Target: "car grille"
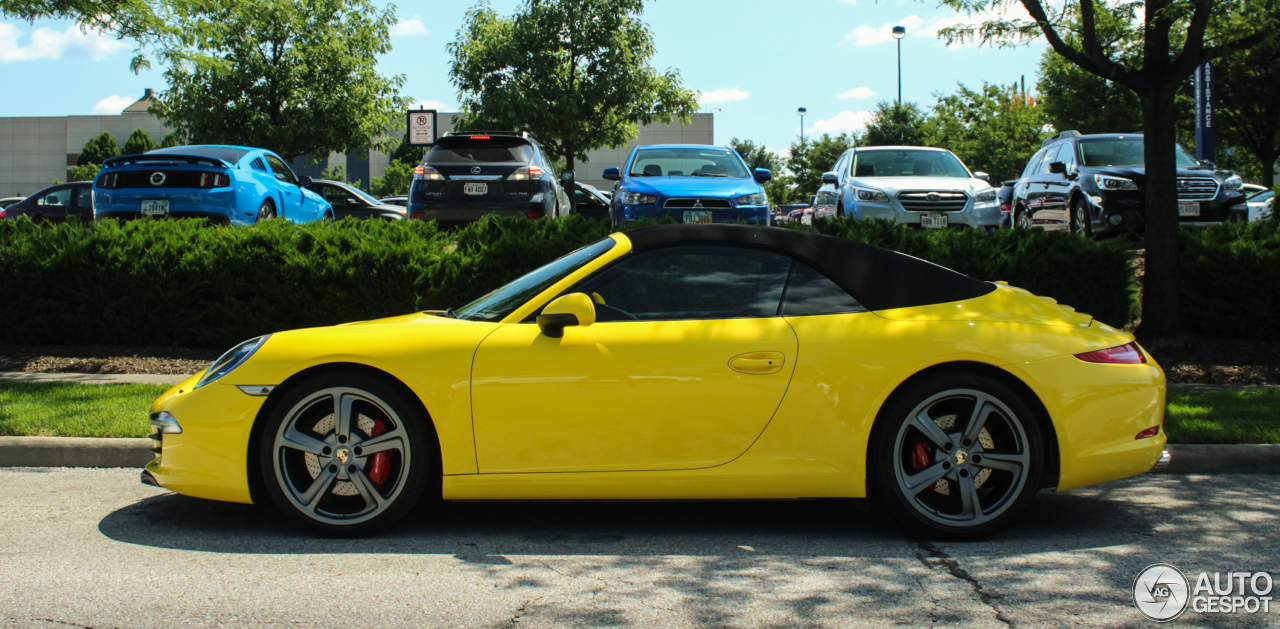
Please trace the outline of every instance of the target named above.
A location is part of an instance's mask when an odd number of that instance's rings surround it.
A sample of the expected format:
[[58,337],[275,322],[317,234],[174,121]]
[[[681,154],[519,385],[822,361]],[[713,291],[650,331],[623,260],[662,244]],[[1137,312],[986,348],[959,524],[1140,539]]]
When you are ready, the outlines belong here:
[[1178,197],[1179,201],[1196,201],[1211,200],[1217,196],[1219,184],[1214,178],[1177,178]]
[[[145,170],[130,170],[118,172],[118,177],[115,188],[156,188],[160,189],[169,188],[193,188],[198,187],[199,177],[204,172],[192,170],[180,170],[149,169]],[[151,179],[154,173],[163,173],[164,181],[159,185],[152,184]]]
[[897,197],[904,210],[918,212],[957,212],[963,210],[967,203],[969,198],[965,193],[953,191],[912,191],[899,193]]
[[730,203],[728,199],[714,198],[670,198],[663,205],[664,208],[696,209],[726,209],[731,207]]

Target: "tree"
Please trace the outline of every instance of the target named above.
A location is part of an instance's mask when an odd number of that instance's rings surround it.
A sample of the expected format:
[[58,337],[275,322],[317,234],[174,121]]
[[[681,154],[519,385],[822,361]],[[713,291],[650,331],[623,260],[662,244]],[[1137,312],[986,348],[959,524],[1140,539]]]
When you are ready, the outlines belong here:
[[815,194],[822,185],[821,174],[831,171],[839,157],[850,148],[865,145],[862,135],[844,133],[834,137],[824,133],[821,137],[806,143],[796,142],[791,145],[791,155],[788,165],[795,179],[797,193],[800,198],[807,201],[809,196]]
[[1275,164],[1280,157],[1280,84],[1273,67],[1274,61],[1280,54],[1280,42],[1271,41],[1223,59],[1220,63],[1215,64],[1217,90],[1216,109],[1218,127],[1222,132],[1221,137],[1234,146],[1245,149],[1256,161],[1248,170],[1267,186],[1279,183],[1274,177]]
[[407,129],[401,141],[394,151],[389,156],[392,162],[401,162],[415,167],[422,161],[423,155],[423,148],[412,146],[409,142],[408,132]]
[[638,134],[638,125],[677,119],[687,123],[697,106],[696,93],[682,87],[678,71],[670,68],[663,74],[648,65],[654,51],[652,36],[640,18],[644,0],[525,0],[511,17],[501,17],[484,1],[469,11],[454,41],[446,47],[452,56],[449,81],[458,89],[464,117],[456,126],[466,129],[492,128],[528,131],[535,135],[549,153],[561,159],[569,169],[589,151],[603,147],[619,147]]
[[935,94],[938,100],[925,127],[925,144],[949,149],[973,170],[988,172],[993,183],[1012,178],[1023,169],[1029,156],[1039,149],[1044,133],[1045,118],[1043,110],[1026,102],[1022,95],[1007,87],[991,85],[984,82],[981,91],[972,90],[959,83],[957,93],[950,95]]
[[85,163],[74,167],[69,181],[89,181],[93,180],[101,169],[101,165],[96,163]]
[[88,164],[102,164],[108,158],[120,155],[120,149],[110,132],[105,131],[87,142],[75,161],[77,166]]
[[155,148],[154,143],[147,132],[141,128],[137,128],[131,134],[124,145],[123,154],[130,155],[134,155],[147,152]]
[[924,128],[926,116],[917,103],[898,104],[887,101],[880,101],[877,105],[877,110],[868,121],[866,131],[863,137],[866,146],[921,146],[924,142]]
[[763,185],[771,203],[776,204],[790,203],[795,195],[794,184],[794,178],[785,172],[782,157],[768,150],[766,146],[757,144],[749,139],[740,140],[736,137],[730,140],[729,146],[742,156],[749,169],[765,168],[771,172],[772,178]]
[[379,198],[388,196],[408,194],[413,175],[415,164],[410,164],[399,161],[392,161],[386,168],[382,177],[373,177],[371,181],[370,194]]
[[162,18],[156,15],[148,0],[0,0],[0,15],[31,21],[38,19],[71,19],[85,27],[104,32],[113,33],[120,39],[132,39],[140,43],[130,64],[130,69],[135,72],[151,66],[142,51],[142,45],[159,40],[167,30]]
[[[949,42],[977,39],[984,43],[1016,44],[1042,36],[1057,54],[1084,70],[1130,89],[1138,96],[1143,118],[1145,177],[1144,193],[1146,244],[1141,333],[1148,338],[1165,337],[1180,333],[1178,257],[1178,228],[1175,149],[1177,121],[1175,101],[1180,86],[1203,63],[1280,37],[1280,4],[1270,0],[1148,0],[1144,2],[1093,0],[1052,4],[1034,0],[1019,0],[1033,20],[1009,20],[997,15],[978,26],[956,26],[939,31]],[[972,13],[1007,7],[1011,0],[942,0],[945,5]],[[1078,41],[1069,37],[1078,31]]]
[[167,148],[185,145],[186,142],[181,133],[173,132],[166,133],[161,143],[158,148]]
[[181,42],[163,54],[170,67],[165,73],[168,86],[151,109],[183,136],[200,143],[235,144],[267,148],[290,160],[303,155],[321,156],[372,146],[391,148],[382,138],[409,106],[398,94],[404,76],[382,77],[376,70],[376,57],[390,50],[388,27],[395,22],[394,6],[378,10],[370,0],[175,0],[175,27],[181,34]]
[[1083,134],[1131,132],[1141,129],[1142,122],[1140,101],[1133,91],[1082,69],[1050,50],[1046,50],[1039,64],[1039,79],[1036,85],[1039,92],[1038,106],[1042,108],[1048,123],[1057,131],[1076,130]]

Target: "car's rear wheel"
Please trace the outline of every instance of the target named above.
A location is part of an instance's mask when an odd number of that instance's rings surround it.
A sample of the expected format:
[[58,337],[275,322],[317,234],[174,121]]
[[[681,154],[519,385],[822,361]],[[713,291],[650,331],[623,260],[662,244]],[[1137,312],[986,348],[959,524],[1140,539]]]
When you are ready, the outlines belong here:
[[259,209],[256,216],[256,220],[259,221],[270,219],[276,217],[276,210],[274,205],[270,199],[264,200]]
[[1078,233],[1088,237],[1092,237],[1093,233],[1090,216],[1087,205],[1082,197],[1078,196],[1071,201],[1071,210],[1070,225],[1072,233]]
[[402,391],[366,374],[337,372],[318,376],[292,388],[277,405],[265,426],[259,456],[264,483],[274,504],[286,515],[303,524],[327,534],[346,535],[364,534],[399,520],[416,503],[434,470],[427,435],[429,420]]
[[1022,208],[1016,215],[1015,226],[1020,229],[1028,229],[1032,228],[1033,224],[1028,211]]
[[1028,506],[1039,488],[1044,463],[1043,444],[1033,411],[1016,391],[991,377],[957,372],[916,382],[894,395],[882,412],[873,431],[869,454],[870,483],[875,499],[902,522],[924,534],[955,539],[974,539],[989,535],[1009,525]]

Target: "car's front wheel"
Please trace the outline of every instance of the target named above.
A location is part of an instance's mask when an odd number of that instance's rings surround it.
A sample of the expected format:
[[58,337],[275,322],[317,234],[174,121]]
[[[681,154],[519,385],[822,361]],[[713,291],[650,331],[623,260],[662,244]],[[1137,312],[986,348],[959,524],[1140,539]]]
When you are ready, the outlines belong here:
[[427,435],[429,420],[404,392],[380,380],[361,373],[336,372],[315,377],[289,390],[270,415],[261,440],[260,467],[266,488],[275,506],[292,519],[327,534],[347,535],[362,534],[386,526],[401,518],[416,503],[433,471]]
[[869,445],[870,484],[875,499],[903,523],[923,533],[953,539],[977,539],[1006,527],[1027,507],[1039,489],[1044,460],[1042,441],[1033,411],[1020,395],[1002,382],[986,376],[956,372],[915,382],[893,396],[879,417]]
[[1086,203],[1082,197],[1077,196],[1071,203],[1071,212],[1070,225],[1072,233],[1078,233],[1088,237],[1093,236],[1090,214]]

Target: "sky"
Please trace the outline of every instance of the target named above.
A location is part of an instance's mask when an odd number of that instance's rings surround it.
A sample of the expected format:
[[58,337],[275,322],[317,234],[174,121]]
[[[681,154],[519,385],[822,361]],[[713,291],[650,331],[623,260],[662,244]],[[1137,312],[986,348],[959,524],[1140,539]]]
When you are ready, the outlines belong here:
[[[860,130],[878,101],[897,99],[898,42],[890,35],[894,24],[907,27],[901,43],[902,100],[931,107],[937,93],[950,94],[959,82],[975,88],[985,82],[1008,85],[1023,80],[1034,90],[1036,67],[1046,45],[1041,41],[1011,49],[972,44],[948,46],[935,36],[938,28],[975,19],[935,6],[936,0],[649,0],[642,18],[652,30],[657,51],[650,63],[659,70],[678,69],[684,85],[700,93],[700,111],[715,113],[715,144],[727,144],[731,138],[749,139],[781,152],[802,133],[798,107],[807,107],[802,129],[806,136]],[[33,23],[0,17],[0,74],[7,97],[0,99],[0,117],[115,114],[142,96],[146,87],[164,91],[163,66],[135,75],[127,69],[135,44],[97,33],[85,33],[73,22],[44,20]],[[391,34],[392,51],[377,60],[380,73],[406,75],[403,94],[428,107],[456,111],[456,90],[449,84],[447,49],[474,0],[400,0]],[[520,0],[492,0],[492,6],[503,15],[513,13]]]

